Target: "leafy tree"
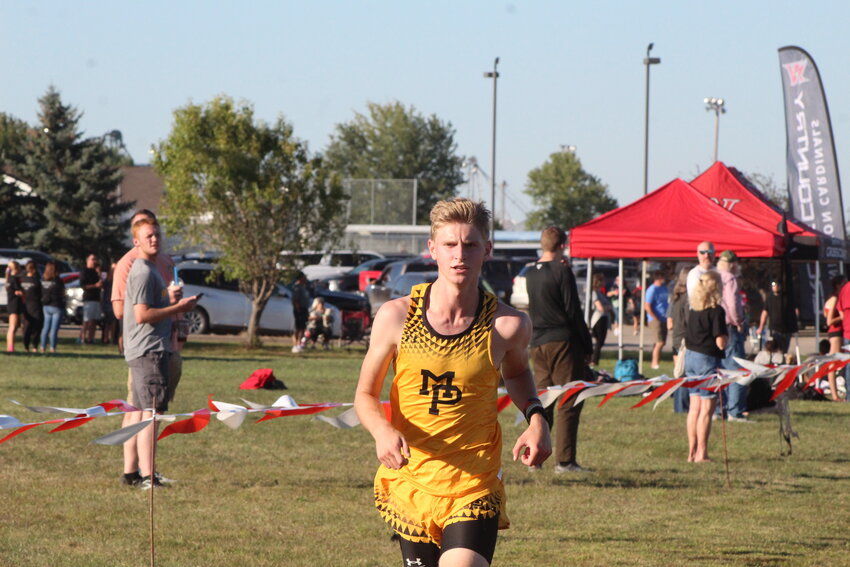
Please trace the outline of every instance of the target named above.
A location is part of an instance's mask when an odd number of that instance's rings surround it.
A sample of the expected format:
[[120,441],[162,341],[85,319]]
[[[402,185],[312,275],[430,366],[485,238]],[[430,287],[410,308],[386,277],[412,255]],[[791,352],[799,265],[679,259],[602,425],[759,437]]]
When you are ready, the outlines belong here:
[[788,211],[788,194],[785,187],[781,187],[777,184],[772,175],[768,175],[759,173],[748,173],[743,175],[770,201],[784,211]]
[[218,267],[226,276],[240,279],[240,289],[253,300],[248,329],[248,346],[259,346],[258,325],[263,311],[286,269],[280,251],[299,252],[306,249],[322,249],[341,237],[345,196],[338,178],[325,166],[321,156],[309,156],[306,144],[294,137],[292,127],[280,117],[273,125],[255,121],[253,107],[244,103],[238,108],[229,97],[220,96],[203,106],[190,104],[175,111],[173,127],[167,139],[155,149],[154,165],[165,178],[164,224],[188,244],[200,245],[221,252]]
[[426,117],[398,102],[383,104],[369,102],[367,114],[356,113],[352,121],[337,125],[326,152],[327,161],[332,168],[348,178],[397,179],[417,179],[417,221],[426,225],[431,208],[437,201],[454,196],[458,185],[464,182],[462,170],[463,157],[456,154],[455,132],[450,122],[443,122],[435,115]]
[[117,255],[123,248],[122,240],[126,233],[126,223],[121,217],[132,208],[132,204],[123,204],[118,200],[116,189],[122,179],[115,153],[107,149],[100,138],[84,138],[78,127],[81,114],[74,107],[63,104],[59,92],[52,86],[40,100],[39,126],[29,132],[25,143],[23,159],[17,167],[21,178],[32,187],[38,213],[36,224],[31,230],[20,235],[20,244],[42,250],[69,261],[81,260],[89,253],[105,256]]
[[579,160],[573,152],[557,152],[550,155],[549,160],[539,167],[529,172],[525,193],[531,197],[536,208],[528,215],[526,223],[530,229],[542,229],[552,224],[568,230],[618,206],[617,201],[609,193],[606,185],[583,169]]

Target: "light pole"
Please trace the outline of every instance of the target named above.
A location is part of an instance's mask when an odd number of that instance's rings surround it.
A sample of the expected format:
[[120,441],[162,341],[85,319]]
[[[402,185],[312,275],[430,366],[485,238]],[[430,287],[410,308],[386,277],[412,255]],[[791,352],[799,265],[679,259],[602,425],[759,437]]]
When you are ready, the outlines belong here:
[[654,43],[649,43],[646,52],[646,56],[643,61],[646,68],[646,74],[645,87],[646,91],[645,100],[645,123],[644,158],[644,195],[648,194],[648,152],[649,130],[650,74],[650,65],[661,64],[661,59],[650,57],[650,51],[653,49]]
[[[650,65],[661,64],[661,59],[650,57],[650,53],[655,43],[649,43],[646,52],[646,56],[643,61],[646,68],[646,74],[645,87],[646,91],[645,98],[645,129],[644,152],[644,184],[643,189],[644,195],[648,195],[648,152],[649,130],[649,112],[650,90]],[[641,290],[639,351],[639,373],[643,371],[644,340],[645,302],[642,300],[646,285],[646,269],[647,265],[646,260],[642,260],[642,265],[640,286]],[[621,272],[620,277],[621,286],[625,283],[623,279],[623,275]]]
[[484,73],[484,78],[493,78],[493,105],[492,128],[491,168],[491,203],[492,209],[490,238],[494,240],[496,210],[495,194],[496,182],[496,121],[497,99],[497,81],[499,74],[497,70],[497,66],[499,62],[499,57],[495,57],[493,71]]
[[721,114],[726,112],[725,105],[725,100],[721,98],[712,97],[704,99],[705,107],[706,111],[715,111],[715,128],[714,147],[713,162],[717,162],[718,158],[719,126],[719,118]]

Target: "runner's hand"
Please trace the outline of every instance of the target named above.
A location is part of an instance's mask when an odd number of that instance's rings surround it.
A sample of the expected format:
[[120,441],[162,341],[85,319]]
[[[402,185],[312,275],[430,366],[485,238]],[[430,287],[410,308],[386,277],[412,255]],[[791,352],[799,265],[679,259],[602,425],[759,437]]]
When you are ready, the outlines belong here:
[[548,424],[541,414],[536,414],[531,417],[531,422],[528,427],[519,437],[516,442],[512,452],[514,461],[518,460],[523,464],[527,466],[537,466],[542,464],[552,453],[550,434]]
[[394,428],[388,424],[379,434],[375,436],[377,459],[385,466],[390,469],[397,470],[406,465],[410,456],[410,451],[406,440],[403,435]]

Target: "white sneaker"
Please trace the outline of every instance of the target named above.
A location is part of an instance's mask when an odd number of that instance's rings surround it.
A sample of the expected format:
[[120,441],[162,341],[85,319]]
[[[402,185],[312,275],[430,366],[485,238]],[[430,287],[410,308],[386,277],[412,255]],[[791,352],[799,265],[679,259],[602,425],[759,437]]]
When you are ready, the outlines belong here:
[[294,353],[298,353],[302,352],[303,348],[299,345],[294,345],[291,350]]

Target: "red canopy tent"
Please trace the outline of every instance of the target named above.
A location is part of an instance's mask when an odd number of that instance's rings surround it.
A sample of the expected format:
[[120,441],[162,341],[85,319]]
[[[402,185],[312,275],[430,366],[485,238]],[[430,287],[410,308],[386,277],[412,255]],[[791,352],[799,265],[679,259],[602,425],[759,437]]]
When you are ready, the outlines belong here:
[[717,250],[732,249],[741,257],[769,258],[782,256],[785,249],[785,238],[778,233],[755,224],[723,208],[681,179],[675,180],[630,204],[604,214],[570,230],[570,256],[582,258],[694,258],[697,245],[705,240],[713,242]]
[[786,217],[783,211],[768,201],[760,191],[740,172],[718,161],[691,182],[693,187],[729,211],[759,226],[781,236],[786,230],[793,240],[791,256],[797,259],[819,259],[846,260],[844,242],[840,240],[822,233],[796,220],[787,219],[785,230],[782,225]]

